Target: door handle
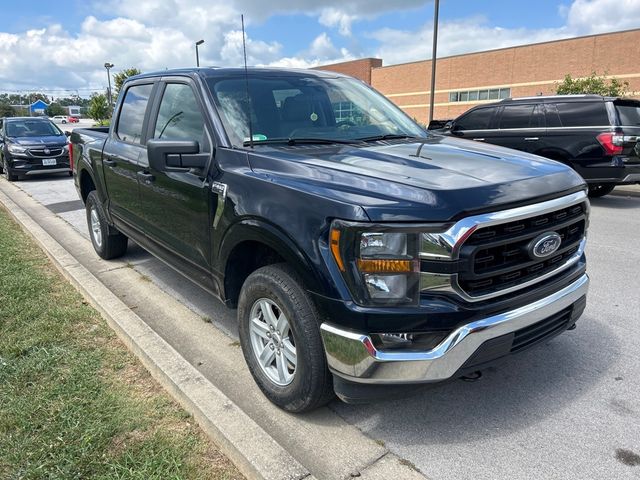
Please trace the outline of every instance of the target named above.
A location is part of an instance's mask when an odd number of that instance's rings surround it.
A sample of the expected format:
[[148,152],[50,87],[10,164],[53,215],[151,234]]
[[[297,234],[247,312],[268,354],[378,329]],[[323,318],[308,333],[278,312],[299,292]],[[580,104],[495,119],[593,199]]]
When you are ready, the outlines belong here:
[[154,181],[155,179],[154,175],[151,174],[147,172],[142,171],[138,171],[140,172],[137,172],[137,177],[142,181],[145,183],[150,183]]
[[539,137],[525,137],[524,140],[527,141],[538,141],[539,139]]
[[111,159],[104,159],[103,162],[104,165],[111,167],[116,166],[116,161]]
[[485,138],[474,138],[471,140],[478,141],[485,141]]

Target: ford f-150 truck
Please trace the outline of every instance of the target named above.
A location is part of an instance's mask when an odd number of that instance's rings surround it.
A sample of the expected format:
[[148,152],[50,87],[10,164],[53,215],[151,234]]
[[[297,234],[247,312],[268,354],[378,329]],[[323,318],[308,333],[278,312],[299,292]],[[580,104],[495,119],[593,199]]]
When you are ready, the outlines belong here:
[[523,152],[427,133],[394,105],[363,82],[334,73],[305,70],[204,68],[157,72],[132,77],[123,85],[109,129],[75,129],[71,138],[75,185],[86,207],[91,242],[102,259],[124,255],[128,237],[237,310],[241,346],[251,374],[269,400],[288,411],[299,412],[316,408],[337,395],[345,401],[360,401],[409,386],[443,381],[475,373],[486,366],[574,327],[585,306],[588,282],[584,252],[589,210],[585,183],[578,174],[562,164]]

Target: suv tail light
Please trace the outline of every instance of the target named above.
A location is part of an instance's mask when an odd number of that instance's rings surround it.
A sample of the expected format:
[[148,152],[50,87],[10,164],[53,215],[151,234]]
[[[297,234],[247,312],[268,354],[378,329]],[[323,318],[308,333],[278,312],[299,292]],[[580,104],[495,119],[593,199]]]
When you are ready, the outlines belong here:
[[73,171],[74,164],[73,163],[73,146],[71,142],[69,142],[68,145],[69,162],[70,170]]
[[624,136],[612,133],[603,133],[599,135],[598,134],[597,139],[604,149],[605,150],[605,154],[610,156],[622,154],[623,150]]

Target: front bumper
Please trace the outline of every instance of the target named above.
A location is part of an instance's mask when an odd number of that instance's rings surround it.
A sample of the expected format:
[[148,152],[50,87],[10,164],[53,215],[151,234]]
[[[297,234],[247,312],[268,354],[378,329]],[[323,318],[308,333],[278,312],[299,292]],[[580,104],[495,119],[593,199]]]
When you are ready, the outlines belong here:
[[[370,336],[336,327],[328,323],[322,323],[321,330],[329,367],[334,374],[349,382],[369,384],[399,384],[435,382],[447,380],[470,364],[480,351],[481,347],[491,341],[519,331],[550,318],[562,311],[580,303],[588,291],[589,277],[584,274],[571,284],[548,296],[518,308],[477,320],[457,328],[433,349],[426,351],[384,351],[376,348]],[[575,322],[581,311],[569,313],[571,322]]]

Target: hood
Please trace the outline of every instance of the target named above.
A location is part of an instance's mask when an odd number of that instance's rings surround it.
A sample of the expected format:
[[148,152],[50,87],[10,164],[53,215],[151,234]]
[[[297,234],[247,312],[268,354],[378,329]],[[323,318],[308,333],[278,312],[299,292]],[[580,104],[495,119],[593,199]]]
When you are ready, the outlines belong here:
[[498,209],[502,205],[523,203],[544,197],[557,196],[585,185],[583,179],[571,169],[557,162],[511,149],[443,136],[434,135],[423,141],[377,144],[368,147],[348,146],[295,146],[256,151],[250,158],[252,169],[270,176],[272,181],[280,181],[344,202],[361,206],[373,221],[446,221],[472,211]]
[[67,139],[65,135],[59,136],[52,136],[24,137],[12,137],[8,140],[12,143],[24,146],[43,145],[66,145]]

